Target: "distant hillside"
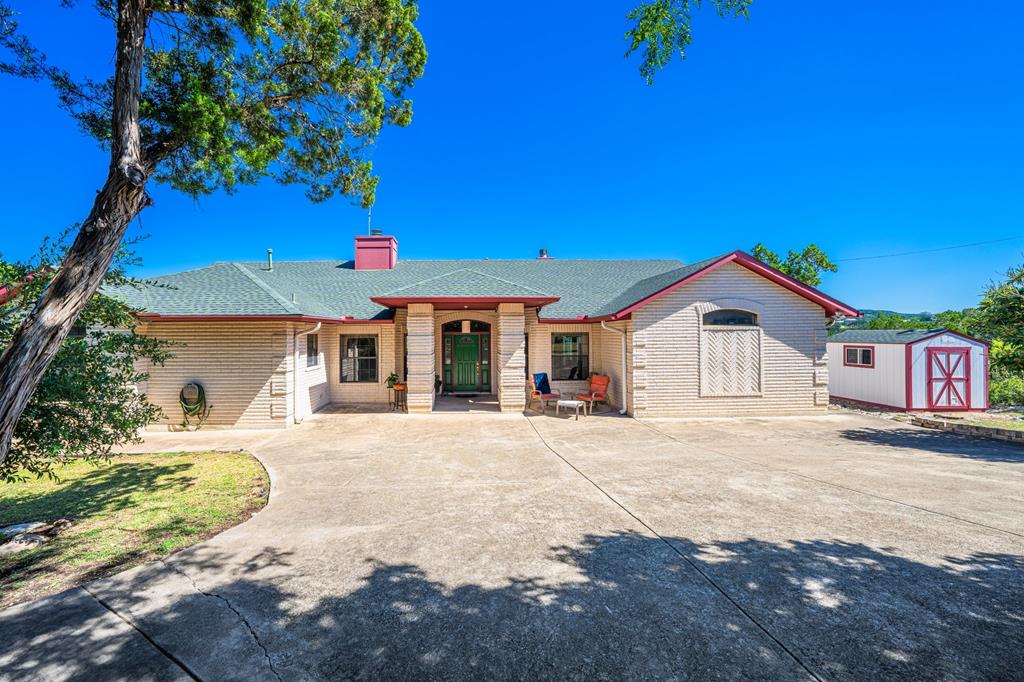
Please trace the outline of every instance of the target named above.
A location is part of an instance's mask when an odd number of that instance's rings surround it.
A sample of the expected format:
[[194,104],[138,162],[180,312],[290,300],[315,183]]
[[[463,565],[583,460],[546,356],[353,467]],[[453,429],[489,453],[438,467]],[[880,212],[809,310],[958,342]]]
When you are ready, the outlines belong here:
[[915,313],[906,313],[887,310],[861,309],[864,317],[856,321],[866,321],[877,317],[881,315],[893,315],[923,321],[930,321],[935,319],[934,313],[927,312]]
[[913,313],[906,313],[888,310],[866,309],[860,309],[864,316],[861,318],[849,318],[833,325],[829,329],[829,335],[834,334],[845,330],[862,328],[868,325],[870,321],[882,315],[893,315],[913,320],[915,324],[906,326],[911,327],[922,327],[935,321],[935,314],[927,312]]

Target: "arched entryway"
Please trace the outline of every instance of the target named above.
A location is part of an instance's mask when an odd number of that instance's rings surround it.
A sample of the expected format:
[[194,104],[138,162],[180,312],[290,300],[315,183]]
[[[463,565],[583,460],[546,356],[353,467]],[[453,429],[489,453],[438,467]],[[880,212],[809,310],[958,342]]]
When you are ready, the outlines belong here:
[[489,392],[491,387],[491,325],[485,321],[466,319],[445,322],[441,327],[442,337],[442,376],[443,390],[447,393],[468,393]]

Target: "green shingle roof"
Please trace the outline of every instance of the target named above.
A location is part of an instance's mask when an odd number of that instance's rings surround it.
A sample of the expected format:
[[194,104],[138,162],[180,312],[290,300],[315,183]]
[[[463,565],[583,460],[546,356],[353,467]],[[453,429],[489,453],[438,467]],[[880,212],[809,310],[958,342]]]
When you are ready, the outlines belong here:
[[861,329],[847,330],[828,337],[827,341],[831,343],[835,342],[850,343],[881,343],[902,344],[911,343],[948,331],[944,328],[934,328],[930,329],[920,329],[906,330],[884,329],[877,330],[867,329]]
[[535,289],[498,277],[469,269],[460,269],[433,277],[387,292],[385,296],[400,297],[436,297],[465,296],[492,297],[526,297],[551,296],[552,294]]
[[275,263],[272,271],[267,270],[264,263],[242,262],[218,263],[195,270],[153,278],[153,285],[119,287],[108,291],[141,311],[163,315],[301,315],[330,318],[387,319],[393,311],[370,300],[374,296],[494,296],[525,297],[548,296],[561,299],[543,308],[545,318],[571,318],[611,314],[654,293],[719,259],[715,258],[688,266],[676,260],[400,260],[393,270],[355,270],[353,261],[303,261]]

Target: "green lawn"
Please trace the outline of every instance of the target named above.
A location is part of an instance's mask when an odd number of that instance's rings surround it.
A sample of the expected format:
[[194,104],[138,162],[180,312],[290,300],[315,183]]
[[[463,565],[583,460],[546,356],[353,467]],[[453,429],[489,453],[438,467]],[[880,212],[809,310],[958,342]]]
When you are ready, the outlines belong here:
[[978,426],[1000,428],[1016,430],[1024,430],[1024,421],[1007,419],[972,419],[963,421],[969,424]]
[[72,519],[74,525],[46,544],[0,560],[0,608],[43,596],[167,555],[242,522],[266,504],[269,480],[264,469],[250,454],[239,452],[207,452],[117,456],[99,466],[79,461],[56,469],[60,482],[43,478],[14,483],[0,483],[0,526],[21,522]]

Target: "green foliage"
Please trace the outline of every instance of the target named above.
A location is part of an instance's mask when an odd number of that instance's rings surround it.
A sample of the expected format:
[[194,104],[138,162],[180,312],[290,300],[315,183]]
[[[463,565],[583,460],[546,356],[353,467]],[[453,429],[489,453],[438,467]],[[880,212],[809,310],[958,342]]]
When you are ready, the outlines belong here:
[[991,373],[989,389],[990,401],[992,405],[1005,406],[1017,406],[1024,405],[1024,374],[1014,374],[996,370]]
[[[418,10],[415,0],[151,0],[141,104],[142,142],[147,160],[156,167],[155,179],[194,196],[235,188],[270,176],[285,184],[305,184],[309,198],[320,202],[337,194],[359,197],[364,206],[372,205],[377,180],[365,153],[385,124],[409,125],[413,111],[405,93],[423,73],[427,54],[416,25]],[[17,29],[13,11],[0,0],[0,46],[14,58],[0,65],[0,72],[52,82],[63,107],[76,119],[84,132],[107,145],[115,92],[112,79],[77,78],[50,63]],[[116,13],[110,0],[100,0],[95,8],[112,19]]]
[[870,319],[858,327],[862,329],[927,329],[935,326],[928,321],[901,316],[896,314],[882,313]]
[[776,252],[769,250],[763,243],[759,243],[752,248],[753,256],[789,276],[811,286],[816,286],[820,284],[822,272],[836,272],[838,268],[819,247],[812,243],[799,252],[790,249],[784,261]]
[[950,310],[934,315],[931,326],[945,328],[963,334],[970,336],[981,336],[978,326],[978,322],[976,318],[976,310],[968,308],[961,310]]
[[998,353],[994,347],[991,358],[994,368],[1020,373],[1024,373],[1024,265],[1009,269],[1004,281],[993,283],[986,291],[976,311],[975,327],[984,338],[1000,341],[1002,345]]
[[[627,14],[627,19],[632,23],[625,35],[629,45],[626,57],[643,48],[640,73],[649,85],[653,83],[655,73],[665,67],[676,56],[685,60],[686,49],[692,42],[691,24],[693,12],[700,9],[703,3],[699,0],[649,0],[642,3]],[[720,17],[749,17],[748,9],[752,0],[711,0]]]
[[[26,472],[37,476],[52,475],[54,466],[78,458],[97,460],[108,456],[114,445],[137,440],[137,430],[161,415],[161,410],[135,391],[135,384],[146,379],[146,374],[136,370],[136,361],[146,361],[161,364],[170,356],[167,342],[135,334],[135,321],[126,305],[103,294],[95,294],[78,320],[78,332],[65,340],[38,386],[16,427],[13,443],[7,458],[0,465],[0,480],[13,481]],[[66,237],[45,241],[37,258],[28,263],[5,262],[0,256],[0,286],[18,292],[12,299],[0,305],[0,348],[8,345],[22,319],[36,302],[51,279],[68,246]],[[135,261],[129,250],[123,248],[104,281],[108,286],[133,283],[124,273],[124,267]]]

